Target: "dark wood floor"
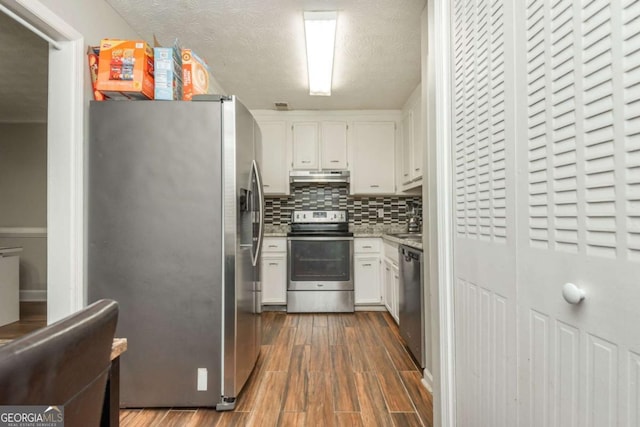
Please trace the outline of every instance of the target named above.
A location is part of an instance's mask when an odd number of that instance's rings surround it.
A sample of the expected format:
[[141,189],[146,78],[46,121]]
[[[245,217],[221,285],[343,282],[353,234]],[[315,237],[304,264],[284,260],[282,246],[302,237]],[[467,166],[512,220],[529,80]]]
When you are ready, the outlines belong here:
[[20,302],[20,320],[16,322],[0,327],[0,339],[14,339],[21,336],[46,326],[46,302]]
[[[315,426],[433,426],[432,395],[421,385],[421,374],[403,345],[394,321],[386,312],[360,312],[352,314],[306,315],[290,315],[280,312],[264,312],[263,317],[263,344],[257,366],[241,394],[236,411],[219,413],[211,409],[163,409],[121,410],[121,427],[168,426]],[[0,339],[13,339],[46,325],[46,303],[21,303],[21,321],[0,328]]]
[[235,411],[219,413],[211,409],[159,409],[121,410],[121,427],[146,426],[374,426],[433,426],[432,397],[421,383],[421,374],[402,344],[394,320],[385,312],[359,312],[354,314],[304,315],[290,315],[280,312],[264,312],[263,317],[263,344],[257,365],[240,396]]

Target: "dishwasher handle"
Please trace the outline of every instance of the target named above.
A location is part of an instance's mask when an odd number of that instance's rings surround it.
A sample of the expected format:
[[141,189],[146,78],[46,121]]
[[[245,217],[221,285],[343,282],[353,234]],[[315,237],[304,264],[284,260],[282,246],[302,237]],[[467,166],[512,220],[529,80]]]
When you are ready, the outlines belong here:
[[398,248],[400,248],[400,253],[401,257],[404,257],[405,262],[410,262],[413,260],[420,262],[421,260],[421,251],[415,250],[406,246],[402,245]]

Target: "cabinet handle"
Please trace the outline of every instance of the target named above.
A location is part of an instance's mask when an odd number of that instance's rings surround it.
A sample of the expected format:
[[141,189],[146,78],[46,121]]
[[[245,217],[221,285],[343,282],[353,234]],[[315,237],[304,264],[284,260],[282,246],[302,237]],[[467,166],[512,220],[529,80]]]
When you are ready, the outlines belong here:
[[374,185],[370,185],[371,188],[379,188],[379,185],[375,184]]
[[394,275],[395,280],[396,279],[399,279],[399,276],[398,275]]
[[277,266],[278,264],[279,263],[270,262],[269,265],[272,266]]
[[330,160],[330,163],[339,163],[339,160]]
[[369,267],[373,265],[369,263],[368,263],[366,264],[362,264],[363,267]]
[[263,187],[270,187],[270,185],[268,184],[263,184]]
[[368,245],[366,245],[361,248],[369,249],[373,247],[369,245]]
[[420,168],[415,168],[415,171],[420,171]]
[[301,163],[306,164],[311,163],[311,161],[305,160],[307,161],[303,160],[302,159]]
[[269,248],[276,248],[279,246],[275,245],[268,245]]
[[408,173],[404,173],[406,174],[404,174],[402,175],[406,177],[410,175]]

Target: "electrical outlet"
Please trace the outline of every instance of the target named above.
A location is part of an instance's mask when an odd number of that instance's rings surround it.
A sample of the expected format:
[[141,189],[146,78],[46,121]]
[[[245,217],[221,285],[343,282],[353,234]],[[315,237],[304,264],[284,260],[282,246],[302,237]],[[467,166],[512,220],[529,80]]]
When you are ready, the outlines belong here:
[[206,368],[197,368],[197,391],[207,391],[208,387],[207,383],[208,377],[208,369]]

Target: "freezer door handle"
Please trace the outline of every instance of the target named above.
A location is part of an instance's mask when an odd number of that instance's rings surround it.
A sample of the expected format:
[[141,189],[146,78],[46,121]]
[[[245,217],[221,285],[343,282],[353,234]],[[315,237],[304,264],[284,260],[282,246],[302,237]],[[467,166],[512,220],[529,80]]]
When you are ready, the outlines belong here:
[[252,260],[253,266],[257,266],[260,255],[264,234],[264,208],[265,202],[264,193],[262,185],[262,181],[260,171],[256,160],[252,160],[252,173],[254,176],[258,194],[259,204],[259,208],[257,213],[258,217],[259,230],[258,231],[258,239],[255,251],[254,251]]

